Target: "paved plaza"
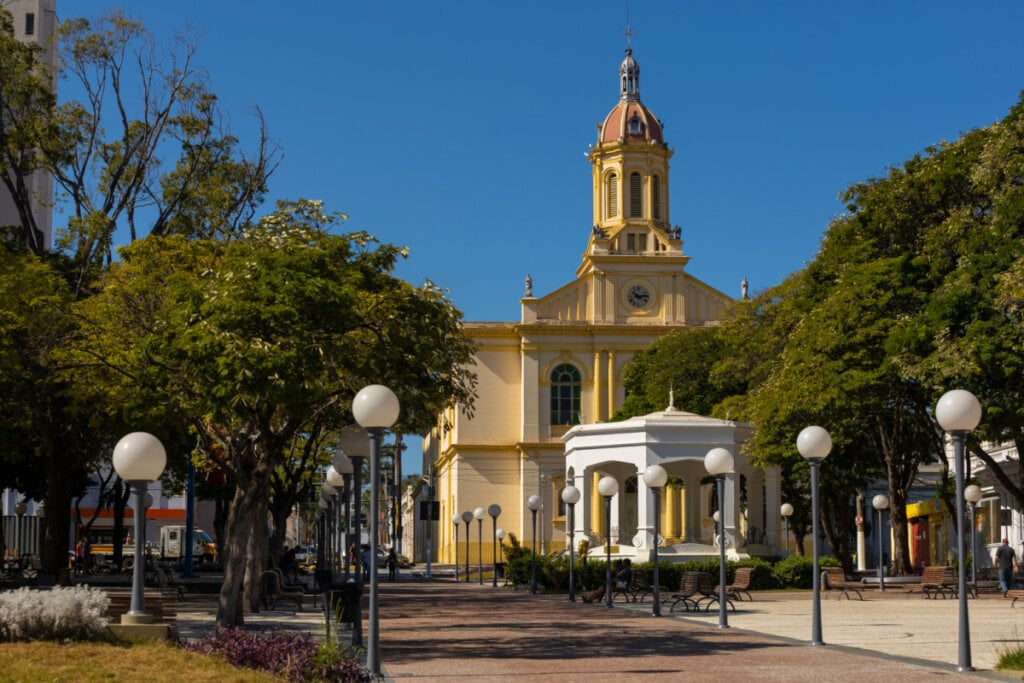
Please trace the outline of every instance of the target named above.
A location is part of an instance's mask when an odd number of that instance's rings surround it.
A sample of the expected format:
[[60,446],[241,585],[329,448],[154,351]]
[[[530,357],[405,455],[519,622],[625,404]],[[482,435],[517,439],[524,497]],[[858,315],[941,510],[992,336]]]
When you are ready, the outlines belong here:
[[[726,630],[718,628],[718,611],[669,613],[667,605],[661,618],[651,616],[649,603],[604,605],[568,602],[566,596],[537,595],[439,577],[429,581],[406,572],[397,583],[380,582],[380,652],[385,678],[396,681],[609,680],[681,680],[856,681],[879,677],[910,682],[937,677],[947,680],[1020,680],[1022,676],[993,673],[1000,652],[1024,645],[1024,606],[1011,608],[1010,601],[992,593],[969,601],[973,673],[958,673],[958,604],[956,600],[924,600],[919,593],[863,591],[864,601],[822,599],[822,646],[811,646],[810,592],[754,592],[754,601],[737,603]],[[267,611],[245,617],[248,626],[281,627],[323,633],[323,616],[308,602],[303,611]],[[181,637],[194,638],[212,629],[215,599],[192,595],[178,608]],[[347,642],[350,634],[341,632],[341,642]]]

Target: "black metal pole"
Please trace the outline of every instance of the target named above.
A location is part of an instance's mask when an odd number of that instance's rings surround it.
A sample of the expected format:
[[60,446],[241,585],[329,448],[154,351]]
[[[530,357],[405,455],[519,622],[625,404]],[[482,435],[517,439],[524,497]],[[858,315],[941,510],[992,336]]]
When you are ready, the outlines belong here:
[[812,503],[812,547],[813,551],[812,566],[812,634],[811,645],[823,645],[820,600],[819,535],[818,489],[819,469],[819,461],[811,458],[808,462],[810,467]]
[[531,565],[531,594],[536,594],[537,590],[536,579],[536,553],[537,545],[536,541],[537,519],[537,510],[531,510],[532,518],[532,542]]
[[482,571],[482,529],[483,519],[481,518],[477,520],[478,522],[478,581],[479,585],[483,586]]
[[613,607],[611,560],[611,496],[605,496],[606,528],[606,605],[609,609]]
[[367,664],[374,675],[380,676],[379,631],[378,575],[379,516],[380,460],[381,442],[383,438],[383,429],[369,427],[371,468],[371,501],[369,526],[370,534],[370,573],[369,618],[369,637],[367,647]]
[[879,507],[878,512],[878,570],[879,588],[880,592],[885,592],[883,561],[883,535],[882,516],[883,510]]
[[658,617],[662,616],[660,602],[659,575],[659,547],[660,525],[660,506],[661,488],[651,488],[654,495],[654,528],[653,551],[653,573],[652,596],[653,604],[652,611],[652,615]]
[[470,540],[471,542],[470,533],[470,519],[465,520],[466,534],[466,542],[465,575],[465,581],[470,583]]
[[574,512],[575,504],[568,504],[569,512],[569,599],[570,602],[576,602],[574,571]]
[[497,539],[496,535],[497,527],[496,525],[497,521],[497,516],[492,516],[492,551],[494,568],[493,572],[492,587],[497,588]]
[[728,628],[727,608],[726,583],[725,544],[726,546],[724,505],[725,481],[725,474],[719,474],[717,478],[719,509],[719,540],[720,556],[719,611],[719,628]]
[[970,642],[966,579],[966,575],[963,496],[964,482],[964,443],[965,431],[957,430],[951,433],[954,449],[956,496],[958,567],[959,636],[958,663],[958,671],[973,671]]

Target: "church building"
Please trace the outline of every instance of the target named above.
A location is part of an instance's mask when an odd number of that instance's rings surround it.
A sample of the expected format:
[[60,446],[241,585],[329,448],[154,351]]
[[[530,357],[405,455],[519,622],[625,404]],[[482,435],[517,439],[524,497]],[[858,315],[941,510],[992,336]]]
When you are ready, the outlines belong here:
[[[662,335],[681,328],[716,324],[731,298],[688,274],[680,227],[672,225],[669,174],[673,151],[665,140],[663,124],[641,100],[639,65],[628,48],[617,73],[618,100],[598,128],[597,139],[588,154],[593,176],[593,223],[575,278],[550,293],[536,296],[527,275],[519,322],[465,322],[465,330],[478,345],[474,370],[478,377],[478,399],[471,417],[456,408],[439,417],[438,425],[424,440],[424,472],[429,472],[441,513],[433,536],[432,560],[441,563],[465,562],[467,551],[474,566],[481,555],[489,564],[494,553],[492,521],[470,533],[472,549],[468,547],[464,528],[456,548],[456,517],[497,504],[502,510],[493,525],[513,534],[528,547],[535,539],[539,553],[564,549],[566,542],[566,516],[560,493],[566,484],[566,433],[575,426],[607,422],[626,399],[622,379],[626,363]],[[536,536],[526,501],[532,496],[540,496]],[[622,542],[629,543],[635,530],[621,529]],[[482,552],[476,547],[482,535]]]

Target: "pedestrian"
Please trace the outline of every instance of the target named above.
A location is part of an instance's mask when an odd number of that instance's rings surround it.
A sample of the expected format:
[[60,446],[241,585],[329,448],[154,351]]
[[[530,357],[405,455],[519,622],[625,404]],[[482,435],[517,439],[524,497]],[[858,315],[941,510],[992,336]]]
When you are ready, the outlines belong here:
[[294,584],[297,580],[297,561],[296,556],[301,547],[297,545],[292,548],[286,548],[281,557],[280,562],[280,568],[284,577],[288,579]]
[[363,573],[363,579],[364,583],[370,581],[371,557],[370,546],[366,544],[361,546],[361,561]]
[[391,548],[387,556],[386,563],[388,570],[388,581],[395,581],[397,573],[398,562],[395,550]]
[[1000,589],[1004,596],[1012,587],[1012,583],[1013,573],[1019,571],[1019,565],[1014,550],[1010,547],[1008,538],[1002,538],[1002,544],[995,552],[995,563],[997,570]]

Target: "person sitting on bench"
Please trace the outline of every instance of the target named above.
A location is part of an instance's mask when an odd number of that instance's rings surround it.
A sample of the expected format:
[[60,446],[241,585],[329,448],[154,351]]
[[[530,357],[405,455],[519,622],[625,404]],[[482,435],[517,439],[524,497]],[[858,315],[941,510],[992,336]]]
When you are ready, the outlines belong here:
[[[612,581],[613,590],[625,590],[629,585],[632,579],[631,559],[626,558],[621,561],[621,567],[616,573]],[[606,595],[606,585],[602,584],[588,595],[583,597],[583,602],[590,603],[601,600]]]

